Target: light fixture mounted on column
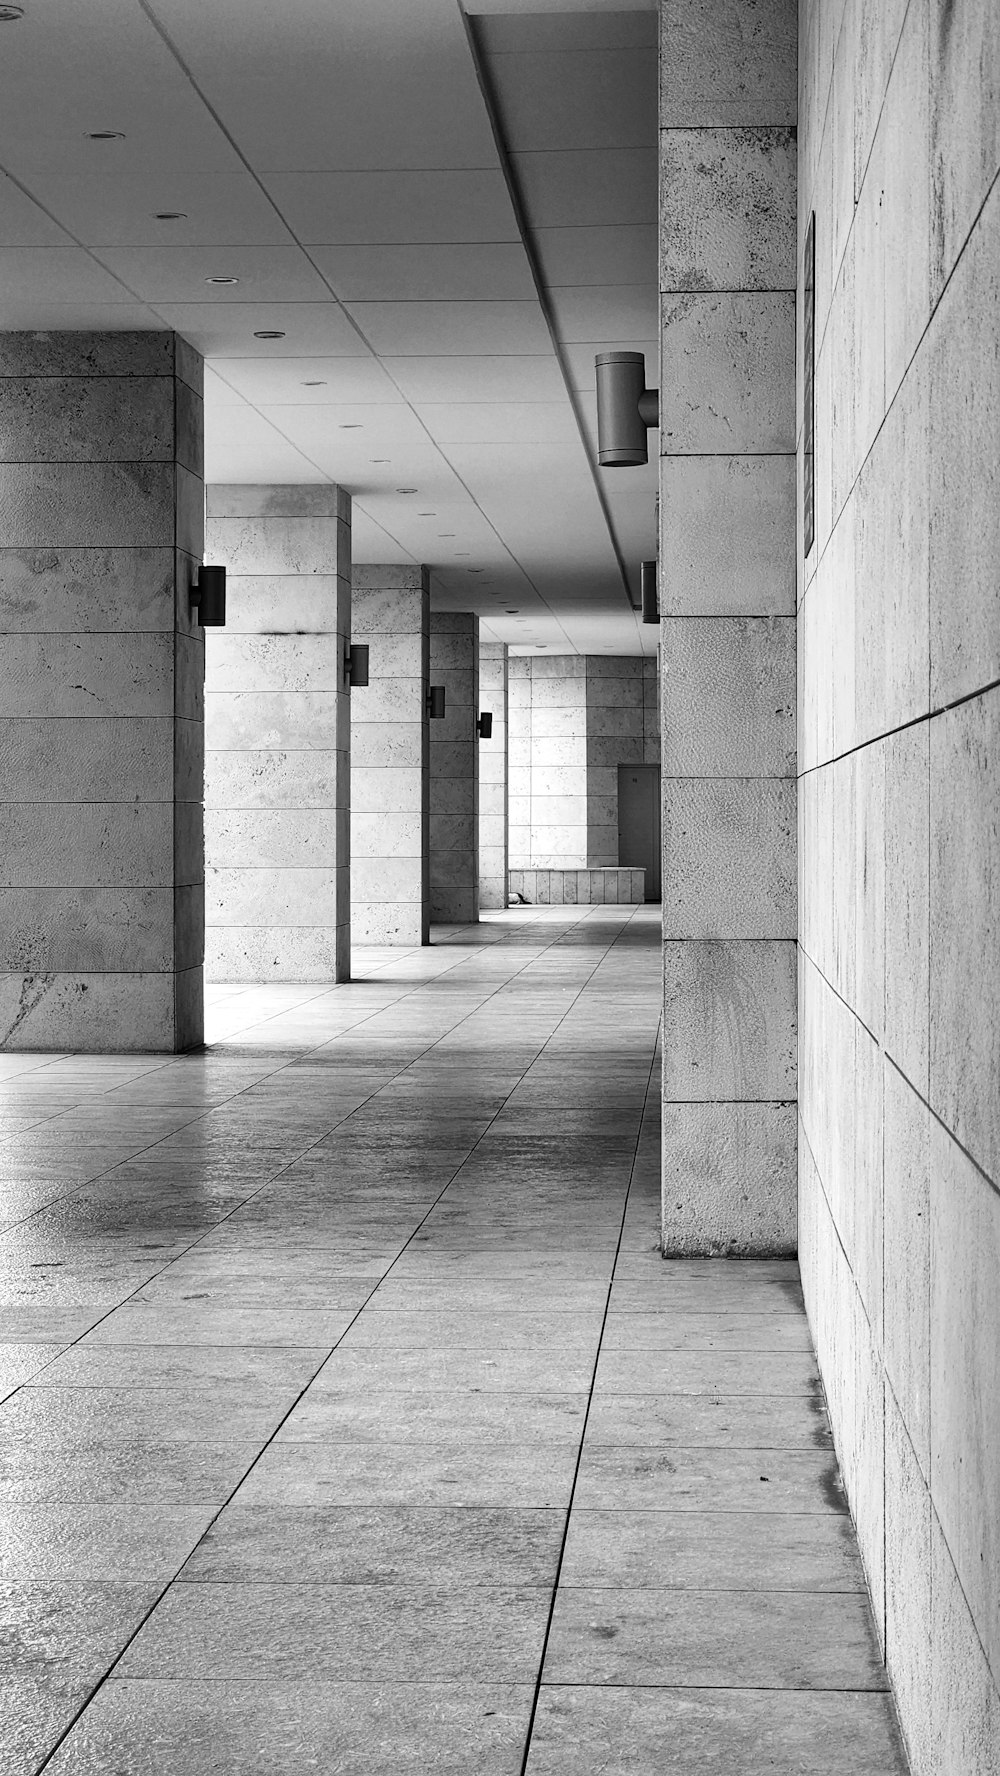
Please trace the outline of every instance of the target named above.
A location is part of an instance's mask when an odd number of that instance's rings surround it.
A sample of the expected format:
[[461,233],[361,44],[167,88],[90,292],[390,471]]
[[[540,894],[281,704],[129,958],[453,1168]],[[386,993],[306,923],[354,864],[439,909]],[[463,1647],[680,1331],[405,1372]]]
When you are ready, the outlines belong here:
[[595,357],[598,431],[598,460],[601,467],[642,465],[648,462],[647,430],[659,424],[659,392],[646,387],[644,354],[632,351],[611,351]]
[[480,739],[487,740],[492,738],[493,722],[492,712],[485,711],[480,713],[477,722],[477,734]]
[[643,624],[657,624],[660,620],[658,601],[657,572],[658,563],[656,559],[641,561],[640,568],[641,610]]
[[225,626],[226,616],[226,570],[224,566],[203,564],[197,571],[191,590],[191,605],[198,610],[198,621],[203,627],[216,626]]
[[351,688],[363,688],[369,686],[369,645],[350,643],[346,646],[344,660],[346,681]]
[[427,693],[427,711],[430,719],[444,719],[446,714],[446,687],[442,685],[429,685]]

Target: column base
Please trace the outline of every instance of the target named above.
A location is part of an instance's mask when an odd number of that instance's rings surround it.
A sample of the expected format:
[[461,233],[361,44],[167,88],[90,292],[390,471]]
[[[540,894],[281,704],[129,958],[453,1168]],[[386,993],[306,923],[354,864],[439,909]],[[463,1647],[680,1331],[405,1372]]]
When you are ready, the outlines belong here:
[[204,1036],[202,969],[198,968],[168,973],[0,973],[0,1051],[54,1053],[175,1053],[202,1046]]

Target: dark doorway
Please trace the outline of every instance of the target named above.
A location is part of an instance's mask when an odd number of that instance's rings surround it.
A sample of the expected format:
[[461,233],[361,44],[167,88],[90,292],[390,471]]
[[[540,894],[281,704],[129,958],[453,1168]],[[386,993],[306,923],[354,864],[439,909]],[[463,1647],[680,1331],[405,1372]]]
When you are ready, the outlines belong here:
[[658,903],[661,897],[660,808],[660,769],[658,765],[618,765],[618,809],[619,865],[645,868],[645,901]]

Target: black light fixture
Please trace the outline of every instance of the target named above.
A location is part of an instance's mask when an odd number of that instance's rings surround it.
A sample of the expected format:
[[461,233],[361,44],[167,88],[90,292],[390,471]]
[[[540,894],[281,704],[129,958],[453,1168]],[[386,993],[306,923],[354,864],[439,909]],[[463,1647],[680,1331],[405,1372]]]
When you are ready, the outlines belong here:
[[595,359],[597,399],[598,437],[598,458],[600,466],[637,466],[648,462],[647,430],[659,424],[659,395],[657,390],[646,388],[644,354],[631,351],[613,351],[597,355]]
[[427,711],[430,719],[444,719],[446,714],[446,687],[442,685],[429,685],[427,695]]
[[477,725],[477,733],[480,739],[488,740],[492,738],[493,722],[493,717],[492,712],[481,712],[478,718]]
[[658,564],[656,559],[642,561],[640,567],[641,610],[643,624],[657,624],[660,620],[658,602],[657,571]]
[[363,688],[369,686],[369,645],[349,643],[345,650],[345,674],[348,685],[353,688]]
[[198,621],[204,627],[225,625],[226,615],[226,570],[224,566],[203,564],[198,570],[191,589],[191,605],[198,610]]

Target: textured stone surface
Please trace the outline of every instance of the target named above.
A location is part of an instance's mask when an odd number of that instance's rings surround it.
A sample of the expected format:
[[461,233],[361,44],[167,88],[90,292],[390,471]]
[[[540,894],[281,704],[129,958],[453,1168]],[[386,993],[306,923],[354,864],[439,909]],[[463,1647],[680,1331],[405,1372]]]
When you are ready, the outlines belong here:
[[794,942],[759,942],[728,939],[709,942],[667,942],[664,946],[664,1034],[663,1087],[668,1099],[682,1102],[696,1100],[794,1099],[796,1092],[796,963]]
[[796,8],[792,0],[665,0],[659,12],[662,47],[660,129],[697,127],[712,123],[725,126],[791,124],[796,118]]
[[793,129],[737,128],[665,130],[662,143],[660,188],[662,211],[660,273],[664,287],[676,290],[793,289],[795,278],[795,138]]
[[781,779],[707,780],[674,778],[663,780],[663,843],[669,866],[663,889],[664,936],[676,938],[790,938],[795,928],[795,783]]
[[[210,883],[207,926],[207,966],[211,980],[342,979],[349,973],[349,699],[342,666],[350,621],[350,503],[337,487],[210,487],[207,544],[210,555],[228,565],[227,627],[208,639],[206,685],[206,841]],[[261,588],[266,584],[272,615],[263,627]],[[250,590],[244,619],[243,584]]]
[[794,1252],[796,1243],[796,1113],[794,1103],[727,1103],[693,1104],[664,1102],[663,1117],[663,1250],[674,1256],[702,1254],[751,1257]]
[[[446,716],[429,724],[429,790],[430,918],[436,922],[471,923],[478,921],[479,901],[478,868],[478,742],[479,658],[478,618],[470,613],[432,611],[430,616],[429,683],[446,687]],[[464,813],[453,813],[457,800],[465,803]]]
[[787,453],[794,445],[794,362],[795,316],[793,292],[745,292],[739,290],[708,294],[664,294],[661,305],[661,453]]
[[[794,539],[795,534],[794,459],[789,455],[735,455],[662,457],[660,518],[661,608],[664,616],[751,615],[792,615],[795,607]],[[727,515],[725,525],[718,522],[721,510]]]
[[5,334],[0,341],[0,445],[4,547],[0,555],[0,628],[7,633],[0,713],[4,928],[0,1045],[10,1048],[177,1049],[202,1040],[199,989],[203,939],[201,756],[203,644],[187,596],[200,543],[201,361],[170,334]]
[[[422,944],[429,939],[429,724],[425,707],[429,665],[429,577],[426,569],[396,566],[355,568],[352,597],[352,638],[369,649],[369,686],[351,693],[352,760],[351,765],[352,826],[352,937],[357,943]],[[391,859],[399,894],[397,902],[372,898],[370,883],[377,859]],[[395,867],[404,856],[409,862],[405,871]]]

